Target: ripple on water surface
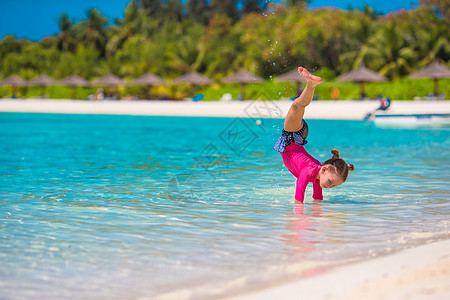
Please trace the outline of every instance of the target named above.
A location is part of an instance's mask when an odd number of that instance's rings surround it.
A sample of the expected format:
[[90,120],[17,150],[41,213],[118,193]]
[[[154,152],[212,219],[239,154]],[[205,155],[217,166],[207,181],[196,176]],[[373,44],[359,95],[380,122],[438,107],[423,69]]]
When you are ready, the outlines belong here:
[[[307,150],[321,161],[328,159],[332,148],[338,148],[343,158],[357,167],[344,185],[324,191],[325,201],[319,202],[311,200],[311,188],[307,190],[305,204],[293,204],[295,178],[282,166],[281,156],[272,149],[282,127],[282,120],[265,120],[259,127],[250,119],[119,116],[28,114],[0,114],[0,262],[0,281],[3,297],[50,298],[71,298],[75,293],[81,297],[127,298],[162,295],[182,295],[188,288],[190,297],[215,296],[292,276],[305,276],[330,267],[388,253],[419,244],[448,237],[449,194],[448,177],[450,150],[449,128],[382,129],[365,122],[311,120]],[[247,133],[247,138],[233,136],[239,129]],[[329,128],[340,128],[338,135]]]

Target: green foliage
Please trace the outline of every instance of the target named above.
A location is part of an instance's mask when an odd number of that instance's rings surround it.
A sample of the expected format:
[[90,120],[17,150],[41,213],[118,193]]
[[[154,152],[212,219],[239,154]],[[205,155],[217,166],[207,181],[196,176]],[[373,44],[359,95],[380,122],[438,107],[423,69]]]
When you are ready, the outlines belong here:
[[[431,79],[413,80],[404,77],[390,82],[374,83],[365,83],[365,90],[367,97],[375,99],[380,94],[394,100],[411,100],[415,97],[424,97],[432,94],[434,82]],[[246,99],[276,100],[285,99],[289,99],[296,96],[296,85],[292,83],[284,83],[268,81],[262,84],[250,84],[246,86]],[[338,100],[343,100],[360,99],[360,85],[350,82],[326,81],[316,87],[315,95],[320,101],[325,100],[331,100],[331,89],[338,88],[340,96]],[[240,95],[240,86],[236,84],[232,85],[214,86],[198,91],[204,95],[206,100],[218,100],[226,93],[231,93],[234,100]],[[446,99],[450,99],[450,79],[441,79],[439,82],[439,93],[446,93]]]
[[104,56],[106,53],[107,35],[105,30],[105,26],[109,18],[101,16],[101,13],[94,8],[87,12],[87,20],[81,22],[76,25],[75,29],[77,32],[77,36],[79,40],[82,45],[87,46],[94,45],[99,52]]
[[207,8],[207,3],[203,0],[188,0],[187,3],[187,10],[190,17],[197,22],[201,23],[202,24],[207,24],[208,22],[210,12]]
[[[111,72],[126,79],[134,79],[150,71],[169,80],[189,71],[197,71],[219,82],[225,77],[243,68],[269,80],[266,84],[248,86],[247,97],[267,97],[277,99],[295,95],[295,84],[274,83],[270,79],[303,65],[326,81],[316,89],[320,99],[330,99],[330,89],[338,86],[341,99],[359,98],[359,87],[351,83],[333,82],[337,75],[351,70],[363,64],[375,71],[390,78],[392,82],[366,85],[366,94],[373,97],[381,93],[393,99],[410,99],[416,96],[425,96],[431,92],[433,84],[431,80],[408,81],[407,75],[435,61],[449,65],[450,53],[449,30],[449,19],[445,17],[445,6],[435,1],[426,1],[417,9],[382,16],[366,5],[360,10],[344,10],[328,9],[308,10],[304,0],[285,1],[285,7],[271,4],[266,10],[264,1],[252,0],[244,1],[243,11],[237,12],[234,0],[220,1],[189,0],[185,10],[179,0],[164,1],[156,0],[137,0],[129,2],[122,19],[107,27],[108,19],[95,9],[88,11],[85,19],[75,24],[69,16],[63,14],[58,22],[60,32],[56,35],[47,37],[36,43],[7,36],[0,43],[0,79],[16,74],[27,80],[43,73],[59,80],[70,75],[78,75],[90,81]],[[207,99],[217,99],[230,90],[235,98],[240,92],[239,85],[214,86],[203,90]],[[191,96],[192,90],[189,86],[168,86],[151,92],[155,94],[166,95],[172,98]],[[59,96],[66,98],[71,96],[71,89],[56,87],[45,91],[51,97]],[[132,93],[146,94],[142,88],[121,87],[120,92],[122,96]],[[30,88],[23,94],[31,96],[39,96],[40,88]],[[449,96],[448,81],[441,79],[440,89]],[[10,87],[2,87],[1,92],[4,96],[10,91]],[[85,97],[84,89],[80,89],[81,97]]]
[[211,8],[214,14],[220,14],[228,17],[232,19],[237,19],[238,17],[238,12],[236,8],[236,0],[212,0],[212,6]]
[[[8,53],[2,62],[3,71],[2,73],[6,76],[17,74],[22,77],[28,79],[37,75],[43,70],[50,71],[54,69],[56,61],[58,62],[60,54],[57,49],[45,49],[37,43],[29,43],[23,47],[19,53],[15,52]],[[51,76],[51,73],[47,74]]]
[[[365,84],[365,89],[367,97],[375,99],[380,94],[394,100],[411,100],[415,97],[422,97],[429,96],[433,91],[434,84],[431,79],[413,80],[404,77],[390,82],[374,83],[369,83]],[[151,93],[154,98],[160,98],[167,96],[170,98],[179,99],[186,97],[190,97],[197,93],[201,93],[205,96],[205,101],[213,101],[218,100],[226,93],[231,93],[234,100],[237,99],[241,91],[240,85],[236,84],[220,85],[216,84],[209,87],[194,89],[187,85],[177,86],[171,85],[166,87],[156,88],[152,88]],[[289,99],[296,96],[296,84],[292,83],[285,83],[269,80],[261,84],[248,84],[245,88],[245,98],[259,100],[274,100]],[[338,88],[340,96],[338,100],[360,99],[360,85],[350,82],[326,81],[316,87],[315,96],[321,101],[331,100],[331,89]],[[72,95],[72,88],[63,86],[56,86],[54,87],[46,87],[45,91],[45,95],[51,99],[71,99]],[[141,99],[145,99],[147,91],[142,87],[137,87],[128,86],[117,89],[121,97],[134,96],[138,95]],[[42,91],[40,87],[25,87],[17,89],[17,95],[19,98],[23,97],[32,98],[41,96]],[[78,87],[76,90],[76,99],[87,99],[89,95],[95,95],[96,88],[90,88]],[[446,93],[446,99],[450,101],[450,79],[441,79],[439,82],[439,93]],[[11,87],[0,87],[0,97],[12,96]]]

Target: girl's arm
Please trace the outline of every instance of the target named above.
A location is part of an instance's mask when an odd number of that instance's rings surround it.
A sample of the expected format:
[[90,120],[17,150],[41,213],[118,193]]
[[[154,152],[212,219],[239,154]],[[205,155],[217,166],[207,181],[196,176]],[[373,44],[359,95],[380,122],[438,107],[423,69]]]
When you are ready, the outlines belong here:
[[298,201],[303,203],[304,199],[304,196],[307,184],[308,184],[308,180],[307,176],[304,176],[305,174],[300,173],[300,175],[297,179],[296,186],[295,199]]
[[305,191],[308,184],[308,182],[313,181],[313,199],[318,200],[323,200],[322,189],[319,183],[317,183],[309,178],[309,176],[305,169],[303,171],[299,173],[299,177],[297,178],[296,187],[295,199],[298,201],[303,203]]

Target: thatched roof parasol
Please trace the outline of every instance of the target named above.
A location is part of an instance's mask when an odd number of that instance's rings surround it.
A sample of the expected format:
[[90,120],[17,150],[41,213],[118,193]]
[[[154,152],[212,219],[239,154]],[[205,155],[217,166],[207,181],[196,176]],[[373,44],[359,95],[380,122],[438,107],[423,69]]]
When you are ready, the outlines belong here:
[[173,80],[174,83],[181,84],[186,83],[196,85],[207,85],[212,84],[215,82],[210,79],[196,72],[189,72]]
[[67,86],[72,87],[72,99],[75,99],[76,97],[76,87],[83,86],[81,87],[86,87],[90,86],[90,83],[86,80],[76,75],[72,75],[68,77],[67,77],[60,81],[62,84]]
[[237,72],[236,73],[222,79],[223,84],[224,83],[239,83],[243,84],[254,83],[260,83],[264,82],[264,79],[260,77],[245,70],[241,70]]
[[24,86],[26,85],[26,81],[21,78],[20,77],[16,75],[13,75],[7,78],[2,81],[0,81],[0,86],[7,85],[14,86],[12,87],[20,86]]
[[62,84],[67,86],[74,87],[81,86],[86,87],[90,86],[90,83],[86,80],[76,75],[72,75],[70,76],[65,78],[60,81]]
[[434,63],[414,73],[409,76],[411,79],[428,78],[436,79],[443,78],[450,78],[450,69],[443,65],[437,62]]
[[140,77],[131,81],[129,84],[130,85],[141,85],[145,86],[160,85],[166,85],[166,81],[158,76],[152,73],[148,73],[144,75],[143,75]]
[[280,82],[294,82],[299,83],[306,82],[306,79],[305,79],[299,74],[298,69],[296,69],[289,72],[283,74],[278,77],[277,77],[275,81]]
[[434,63],[414,73],[409,76],[411,79],[430,78],[434,80],[434,95],[436,96],[438,93],[438,79],[443,78],[450,78],[450,69],[443,65],[442,65],[437,62]]
[[40,75],[37,77],[27,81],[27,85],[30,86],[40,86],[42,87],[55,85],[59,85],[59,83],[55,80],[45,75]]
[[341,75],[336,80],[345,81],[366,82],[378,82],[387,81],[386,77],[382,76],[375,72],[369,69],[364,66],[361,66],[361,67],[357,69]]
[[245,99],[245,85],[251,83],[260,83],[264,82],[264,79],[243,69],[223,79],[222,80],[223,83],[240,83],[241,85],[241,93],[239,97],[241,100]]
[[40,86],[41,88],[41,95],[42,97],[46,94],[45,93],[46,86],[52,86],[59,85],[61,84],[57,81],[45,75],[39,75],[39,76],[33,79],[27,81],[27,86]]
[[350,81],[359,82],[361,87],[361,95],[363,98],[365,93],[364,90],[364,82],[380,82],[387,81],[386,77],[382,76],[375,72],[369,69],[362,65],[361,67],[357,69],[341,75],[336,78],[337,80],[342,81]]
[[124,84],[124,81],[120,78],[115,75],[111,74],[108,74],[96,80],[92,83],[92,85],[97,86],[108,86],[110,87],[122,85]]
[[26,81],[16,75],[13,75],[2,81],[0,81],[0,86],[6,85],[10,85],[12,89],[12,97],[15,98],[16,98],[16,90],[18,86],[26,86]]
[[151,99],[151,94],[150,90],[152,86],[157,85],[166,85],[167,83],[165,80],[156,75],[152,73],[148,73],[143,75],[136,79],[135,79],[128,83],[128,85],[131,85],[144,86],[146,90],[146,95],[147,99]]

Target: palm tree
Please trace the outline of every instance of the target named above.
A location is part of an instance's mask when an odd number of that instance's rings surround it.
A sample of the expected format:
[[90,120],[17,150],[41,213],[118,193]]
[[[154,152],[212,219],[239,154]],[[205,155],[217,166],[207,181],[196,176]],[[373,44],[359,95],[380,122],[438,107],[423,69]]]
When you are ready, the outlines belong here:
[[140,4],[146,11],[148,15],[149,16],[154,17],[159,15],[163,6],[162,5],[162,1],[160,0],[138,0],[138,1]]
[[163,8],[162,14],[164,18],[165,21],[174,22],[178,22],[182,21],[184,17],[183,12],[183,6],[180,1],[181,0],[168,0],[165,4]]
[[175,70],[182,73],[190,71],[199,71],[204,65],[206,52],[206,48],[203,44],[199,42],[203,32],[203,28],[200,24],[190,21],[186,21],[182,23],[173,23],[165,25],[165,30],[171,31],[166,33],[171,36],[171,39],[166,50],[166,56],[168,59],[168,64]]
[[450,57],[450,43],[448,39],[448,27],[443,24],[440,24],[428,29],[421,28],[418,32],[418,37],[416,41],[415,48],[416,48],[420,58],[421,58],[418,64],[418,67],[424,67],[437,60],[448,61]]
[[411,60],[417,55],[411,44],[408,43],[402,30],[398,27],[394,21],[389,21],[378,30],[373,36],[369,38],[368,43],[362,47],[356,59],[364,63],[372,69],[377,70],[379,74],[392,78],[396,78],[402,75],[408,74],[412,71],[411,64]]
[[126,8],[124,12],[124,20],[116,20],[116,25],[108,28],[108,32],[110,37],[106,46],[106,56],[109,60],[117,51],[121,49],[127,40],[131,37],[140,34],[146,37],[152,36],[157,31],[161,24],[161,20],[157,18],[148,18],[148,10],[140,8],[137,2],[131,1]]
[[103,16],[95,8],[87,11],[88,19],[77,24],[78,38],[85,46],[94,45],[99,52],[103,57],[105,56],[107,40],[107,36],[105,30],[105,26],[109,18]]
[[339,62],[341,72],[347,72],[356,68],[357,68],[363,64],[363,56],[358,55],[363,47],[367,47],[369,38],[374,34],[374,23],[371,19],[367,14],[362,15],[358,14],[360,15],[356,15],[348,21],[348,33],[344,37],[350,38],[345,42],[350,45],[351,50],[344,53],[339,56]]
[[127,6],[124,12],[124,20],[117,20],[115,26],[109,28],[111,36],[106,46],[106,57],[111,58],[117,50],[121,48],[128,38],[137,33],[140,29],[140,23],[141,19],[139,7],[136,2],[131,1]]
[[234,20],[238,20],[238,13],[236,7],[236,0],[212,0],[211,3],[211,8],[214,14],[215,13],[225,15]]
[[187,3],[186,7],[188,12],[188,16],[198,22],[203,24],[207,24],[208,22],[209,17],[209,13],[207,4],[205,0],[188,0]]
[[288,8],[299,6],[300,4],[305,5],[309,3],[311,1],[309,0],[283,0],[281,1],[284,6]]
[[69,18],[64,14],[62,14],[60,19],[59,24],[60,31],[57,37],[58,37],[58,49],[62,51],[66,51],[75,52],[76,48],[76,44],[75,33],[73,29],[73,20]]

